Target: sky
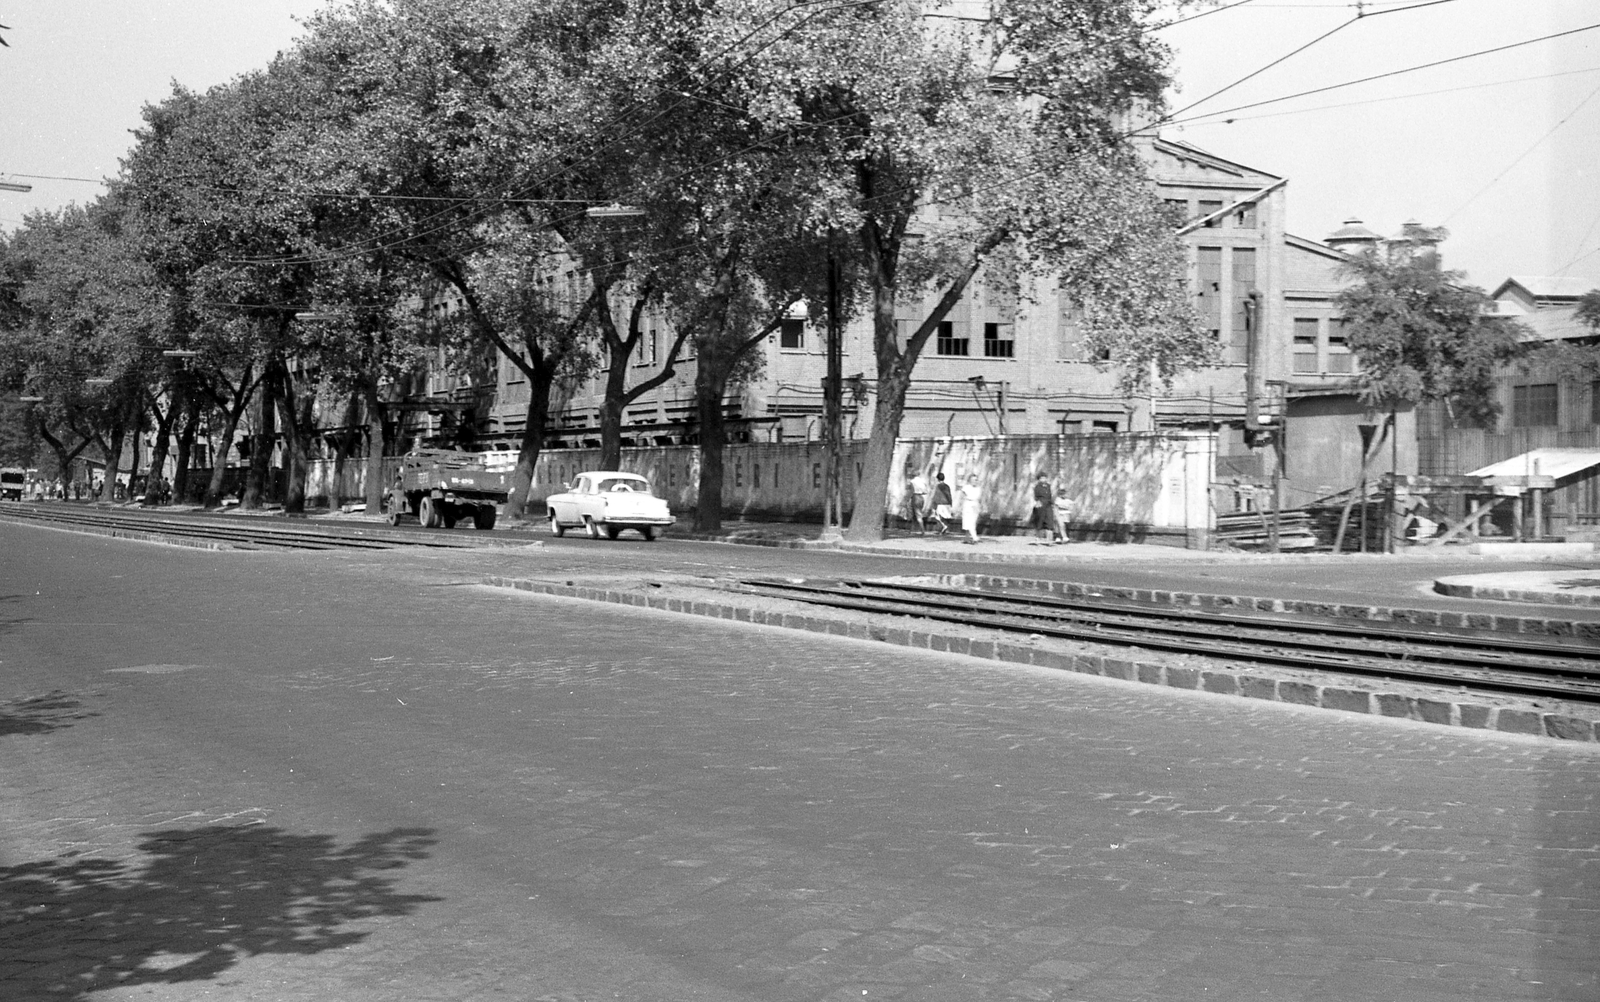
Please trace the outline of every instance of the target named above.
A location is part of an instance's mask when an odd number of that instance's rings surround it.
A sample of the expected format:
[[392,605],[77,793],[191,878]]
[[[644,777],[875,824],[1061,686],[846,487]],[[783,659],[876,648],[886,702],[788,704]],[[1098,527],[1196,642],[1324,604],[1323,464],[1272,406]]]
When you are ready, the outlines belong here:
[[[1510,275],[1567,275],[1600,281],[1600,28],[1309,96],[1246,108],[1239,107],[1600,23],[1598,0],[1370,0],[1359,6],[1351,0],[1222,0],[1193,19],[1156,32],[1174,51],[1173,111],[1200,101],[1161,129],[1164,135],[1288,179],[1289,232],[1320,241],[1352,216],[1385,235],[1412,219],[1450,230],[1444,261],[1490,291]],[[30,193],[0,192],[0,228],[15,229],[26,212],[91,201],[100,190],[92,181],[115,173],[140,123],[140,108],[168,96],[174,82],[200,91],[263,65],[301,33],[300,20],[328,5],[322,0],[0,0],[7,48],[0,48],[0,180],[34,185]]]

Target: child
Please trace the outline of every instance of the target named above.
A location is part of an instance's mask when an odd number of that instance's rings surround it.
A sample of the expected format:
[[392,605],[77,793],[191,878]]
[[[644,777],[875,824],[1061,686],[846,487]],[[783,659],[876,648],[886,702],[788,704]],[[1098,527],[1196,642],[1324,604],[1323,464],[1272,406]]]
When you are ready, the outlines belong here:
[[1058,542],[1063,544],[1068,542],[1067,527],[1075,503],[1068,495],[1066,486],[1058,486],[1053,505],[1055,531],[1052,543]]
[[953,495],[943,473],[938,473],[931,498],[932,512],[932,519],[938,526],[938,535],[945,535],[948,531],[948,522],[953,516]]

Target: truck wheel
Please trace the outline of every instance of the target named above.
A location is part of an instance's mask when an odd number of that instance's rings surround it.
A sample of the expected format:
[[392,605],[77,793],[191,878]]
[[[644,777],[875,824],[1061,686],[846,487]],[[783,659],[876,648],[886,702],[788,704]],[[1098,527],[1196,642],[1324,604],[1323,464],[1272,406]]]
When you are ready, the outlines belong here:
[[418,518],[424,528],[435,528],[439,525],[437,508],[432,498],[425,495],[420,501]]
[[586,535],[591,539],[600,539],[600,530],[598,525],[591,516],[584,516],[584,527]]
[[645,526],[640,528],[641,534],[646,541],[654,541],[655,537],[655,528],[652,526]]
[[475,510],[473,518],[475,529],[482,531],[492,530],[496,524],[497,510],[491,506],[480,506]]
[[552,535],[558,537],[564,536],[565,528],[558,520],[556,515],[553,511],[549,513],[549,526]]
[[612,540],[618,539],[621,531],[620,527],[609,525],[605,525],[605,532],[608,538]]

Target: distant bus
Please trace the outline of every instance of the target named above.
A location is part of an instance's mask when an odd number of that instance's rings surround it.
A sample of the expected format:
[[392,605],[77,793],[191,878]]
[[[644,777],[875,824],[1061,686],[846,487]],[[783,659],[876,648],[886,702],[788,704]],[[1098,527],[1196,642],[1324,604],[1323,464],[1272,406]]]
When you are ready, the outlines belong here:
[[9,467],[0,468],[0,500],[7,500],[18,501],[22,500],[26,479],[26,472],[23,468]]

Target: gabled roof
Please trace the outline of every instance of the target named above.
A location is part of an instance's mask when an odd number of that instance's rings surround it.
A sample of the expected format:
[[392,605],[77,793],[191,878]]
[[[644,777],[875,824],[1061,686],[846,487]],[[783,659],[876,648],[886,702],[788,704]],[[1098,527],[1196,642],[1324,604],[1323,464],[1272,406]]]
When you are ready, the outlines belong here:
[[1516,287],[1528,297],[1536,301],[1574,301],[1587,292],[1597,287],[1597,283],[1591,280],[1577,277],[1535,276],[1511,276],[1504,281],[1491,293],[1491,298],[1499,298]]
[[1280,176],[1232,161],[1203,150],[1185,142],[1167,139],[1159,136],[1154,138],[1152,145],[1154,151],[1177,160],[1190,162],[1240,179],[1242,183],[1249,184],[1260,178],[1267,182],[1282,180]]
[[1350,255],[1345,252],[1310,239],[1297,236],[1293,234],[1285,233],[1285,243],[1289,246],[1301,250],[1308,251],[1333,260],[1342,261],[1351,260]]

